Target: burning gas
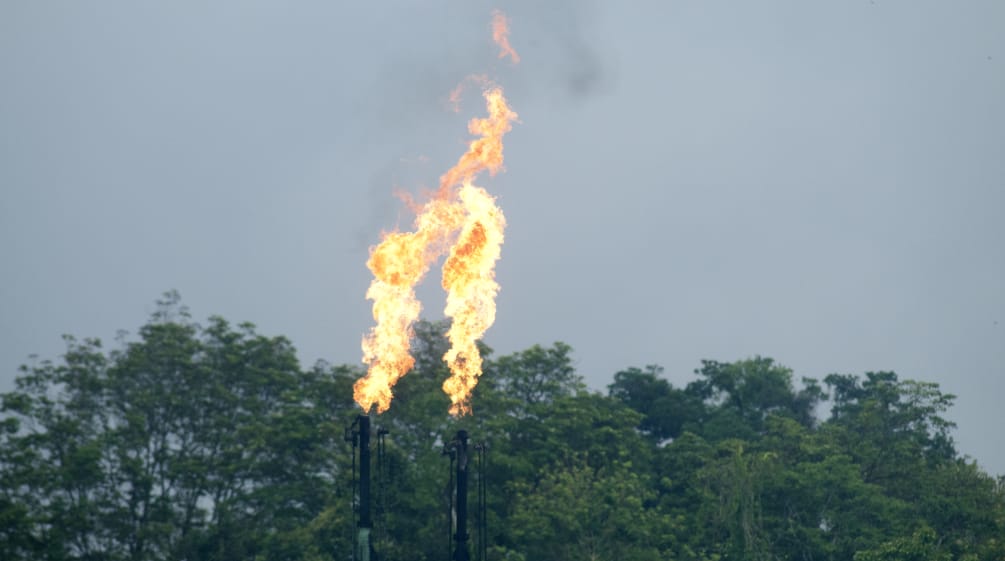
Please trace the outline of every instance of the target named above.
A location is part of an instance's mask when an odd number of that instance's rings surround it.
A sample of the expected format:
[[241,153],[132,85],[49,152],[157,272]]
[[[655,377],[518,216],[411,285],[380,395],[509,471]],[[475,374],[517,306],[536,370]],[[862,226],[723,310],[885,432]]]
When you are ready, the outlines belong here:
[[[439,188],[431,199],[418,207],[413,232],[389,232],[371,251],[367,266],[375,275],[365,296],[373,302],[373,314],[376,324],[362,340],[363,360],[368,366],[368,373],[354,384],[354,399],[367,413],[375,404],[379,413],[389,409],[394,384],[412,368],[415,362],[410,353],[412,326],[419,316],[421,306],[414,289],[438,259],[448,253],[442,269],[442,285],[447,293],[446,315],[453,319],[447,336],[452,348],[442,357],[452,372],[442,387],[451,399],[450,413],[455,416],[470,413],[469,399],[481,373],[482,360],[475,344],[495,320],[495,297],[499,288],[494,279],[494,265],[500,256],[505,220],[493,197],[472,182],[482,172],[497,173],[503,166],[503,136],[510,131],[517,114],[510,109],[501,89],[481,76],[474,81],[483,85],[488,117],[471,119],[467,129],[476,137],[455,165],[441,176]],[[501,49],[500,58],[509,55],[515,64],[520,58],[508,43],[507,18],[497,10],[493,15],[493,38]],[[451,93],[451,100],[457,102],[460,90]]]
[[509,55],[513,64],[519,63],[520,57],[510,45],[508,40],[509,34],[508,26],[509,22],[508,18],[499,10],[494,10],[492,22],[493,39],[500,48],[500,52],[498,56],[501,59]]

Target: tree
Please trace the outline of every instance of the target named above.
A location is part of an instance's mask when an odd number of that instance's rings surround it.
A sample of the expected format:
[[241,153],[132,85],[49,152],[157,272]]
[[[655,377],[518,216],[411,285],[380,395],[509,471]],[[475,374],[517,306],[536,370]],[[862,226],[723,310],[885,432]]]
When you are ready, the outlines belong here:
[[568,464],[552,466],[536,484],[520,483],[517,487],[516,505],[511,523],[515,547],[527,559],[547,559],[557,561],[638,561],[663,559],[661,549],[666,547],[671,531],[670,519],[647,507],[655,495],[645,473],[628,462],[616,462],[599,469],[590,466],[584,458],[571,458]]
[[791,417],[806,426],[812,426],[815,422],[814,410],[821,399],[826,397],[816,381],[810,378],[803,378],[804,387],[797,392],[793,387],[791,370],[777,365],[770,358],[757,357],[732,363],[722,363],[711,360],[702,360],[702,367],[694,372],[701,377],[687,387],[687,392],[706,401],[709,406],[701,425],[701,433],[712,440],[731,438],[754,438],[763,432],[766,418],[770,415],[779,415]]
[[638,428],[658,442],[678,437],[686,427],[699,421],[705,413],[703,401],[693,394],[675,388],[666,380],[660,377],[664,369],[657,365],[648,365],[644,370],[634,367],[617,372],[614,377],[614,382],[608,386],[608,395],[619,400],[644,416]]
[[770,537],[765,529],[762,495],[767,473],[777,462],[777,455],[770,453],[748,452],[740,440],[727,440],[719,443],[716,460],[704,466],[700,473],[700,478],[715,501],[707,507],[705,517],[717,531],[717,535],[713,534],[715,541],[722,544],[722,554],[725,559],[751,559],[758,560],[771,558]]
[[489,364],[486,370],[486,378],[493,382],[500,393],[510,400],[509,404],[514,414],[526,414],[529,409],[536,405],[550,403],[559,398],[575,394],[584,390],[585,386],[572,365],[570,353],[573,349],[568,345],[557,341],[552,347],[543,347],[535,345],[526,350],[501,357]]
[[831,374],[823,380],[831,390],[834,401],[829,427],[846,452],[860,465],[864,481],[881,485],[891,496],[914,502],[924,487],[919,477],[929,468],[950,460],[957,455],[949,432],[955,425],[941,416],[951,405],[956,396],[941,393],[937,384],[902,380],[893,372],[867,372],[863,381],[856,376]]
[[754,445],[761,454],[769,455],[773,460],[771,469],[763,473],[760,501],[763,527],[771,539],[771,549],[783,558],[826,559],[850,559],[855,551],[875,546],[891,535],[895,535],[907,528],[911,521],[909,504],[886,495],[880,486],[863,481],[859,467],[841,448],[831,431],[810,429],[787,417],[772,416],[767,419],[767,434]]
[[[16,522],[4,547],[11,559],[242,559],[280,550],[289,551],[306,525],[336,522],[328,508],[339,501],[332,477],[342,470],[333,453],[333,411],[320,405],[332,380],[316,371],[304,376],[287,339],[259,336],[249,323],[235,329],[218,317],[204,329],[193,323],[173,292],[168,294],[137,340],[106,354],[99,340],[67,338],[67,351],[60,363],[45,362],[22,370],[15,391],[2,396],[5,433],[0,458],[4,463],[6,514]],[[300,543],[298,552],[306,553],[308,544]]]
[[953,461],[941,463],[923,474],[923,488],[917,510],[938,536],[943,548],[951,554],[954,559],[964,559],[971,556],[981,559],[1005,559],[1005,479],[996,479],[979,469],[975,462],[960,458]]
[[[471,478],[488,483],[488,549],[491,559],[674,559],[704,561],[735,559],[813,559],[873,561],[884,559],[1005,559],[1005,494],[1004,485],[955,452],[944,415],[954,399],[931,384],[900,379],[891,372],[828,376],[825,383],[835,397],[831,417],[820,423],[812,414],[825,393],[812,379],[795,390],[790,371],[763,357],[730,363],[704,361],[697,380],[680,390],[664,379],[658,365],[618,371],[605,396],[588,390],[575,370],[569,345],[537,346],[497,358],[481,344],[485,373],[472,397],[473,417],[452,418],[440,386],[449,373],[443,363],[445,323],[420,322],[415,329],[416,368],[399,382],[390,411],[374,417],[374,428],[390,430],[374,467],[377,552],[387,559],[435,560],[444,556],[450,500],[450,463],[442,448],[460,428],[488,449],[488,464]],[[288,339],[258,335],[254,326],[211,317],[204,326],[194,323],[175,295],[170,293],[133,339],[107,351],[98,340],[67,338],[66,354],[22,368],[15,390],[0,397],[0,558],[14,560],[277,559],[315,561],[348,555],[353,527],[350,445],[338,437],[360,412],[351,395],[360,367],[320,363],[303,370]]]
[[854,561],[950,561],[953,557],[939,545],[936,534],[931,528],[923,528],[906,538],[898,538],[884,543],[873,549],[859,552],[854,555]]

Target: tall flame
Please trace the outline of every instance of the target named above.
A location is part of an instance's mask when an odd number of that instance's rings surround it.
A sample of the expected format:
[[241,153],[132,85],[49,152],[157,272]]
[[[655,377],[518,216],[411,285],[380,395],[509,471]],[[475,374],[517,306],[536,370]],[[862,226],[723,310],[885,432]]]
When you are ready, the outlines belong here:
[[365,296],[373,302],[373,314],[376,324],[362,340],[363,360],[368,366],[368,373],[354,384],[354,399],[365,412],[376,405],[379,413],[390,407],[393,385],[414,366],[410,351],[411,328],[419,316],[421,305],[415,294],[415,288],[435,261],[449,251],[443,270],[443,287],[448,293],[445,313],[454,320],[447,336],[452,346],[444,357],[453,375],[442,386],[451,399],[450,414],[461,415],[471,412],[467,402],[481,372],[481,360],[475,342],[495,320],[494,298],[499,288],[494,279],[494,265],[500,254],[505,220],[494,199],[483,189],[472,184],[476,176],[487,169],[493,176],[503,165],[503,136],[510,131],[517,114],[510,109],[499,86],[491,86],[484,93],[489,116],[470,120],[468,127],[470,133],[477,136],[456,164],[440,178],[440,186],[433,198],[419,207],[413,232],[393,232],[385,235],[381,243],[372,249],[367,265],[375,276]]
[[501,59],[510,56],[513,64],[519,63],[520,57],[512,47],[509,42],[509,30],[508,25],[509,21],[505,14],[499,10],[494,10],[492,14],[492,25],[493,39],[500,48],[500,52],[498,56]]
[[495,297],[499,287],[495,281],[493,268],[500,255],[505,220],[494,200],[484,189],[465,183],[460,191],[460,197],[469,213],[458,241],[451,249],[450,254],[444,265],[442,285],[448,294],[445,314],[453,318],[451,327],[446,334],[452,346],[444,356],[452,374],[443,384],[443,389],[451,399],[450,414],[463,415],[470,412],[468,401],[481,373],[482,360],[475,343],[495,320]]

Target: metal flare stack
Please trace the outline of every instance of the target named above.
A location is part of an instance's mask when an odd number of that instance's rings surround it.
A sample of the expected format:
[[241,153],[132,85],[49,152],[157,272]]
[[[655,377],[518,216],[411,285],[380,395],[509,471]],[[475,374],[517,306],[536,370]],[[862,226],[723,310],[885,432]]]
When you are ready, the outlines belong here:
[[444,448],[444,454],[450,457],[450,472],[452,499],[451,507],[448,516],[450,540],[448,548],[450,561],[470,561],[468,522],[468,494],[471,471],[472,449],[474,453],[477,496],[476,527],[477,537],[476,561],[484,561],[487,557],[487,492],[485,472],[487,447],[482,442],[469,447],[469,437],[467,431],[459,429],[454,439]]
[[[360,414],[345,430],[345,440],[351,443],[353,456],[352,473],[354,535],[352,561],[376,561],[384,556],[381,552],[382,540],[387,539],[385,518],[384,498],[387,494],[388,473],[385,437],[389,432],[384,429],[377,429],[377,444],[376,477],[374,473],[371,449],[371,417]],[[476,536],[474,561],[484,561],[487,557],[487,488],[485,475],[487,448],[483,443],[471,445],[467,430],[459,430],[451,441],[444,446],[443,455],[449,456],[449,492],[446,525],[448,530],[447,561],[472,561],[469,527],[469,486],[473,481],[476,486]],[[389,532],[393,536],[393,526]]]
[[[369,416],[360,414],[345,432],[345,441],[351,442],[353,451],[352,476],[353,501],[352,505],[356,525],[354,536],[353,561],[377,561],[378,557],[375,546],[372,488],[371,431],[371,420]],[[379,428],[377,435],[378,474],[385,473],[385,445],[384,438],[389,432]],[[379,475],[377,479],[380,496],[384,495],[383,484],[385,477]],[[383,519],[383,501],[378,501],[378,516]]]

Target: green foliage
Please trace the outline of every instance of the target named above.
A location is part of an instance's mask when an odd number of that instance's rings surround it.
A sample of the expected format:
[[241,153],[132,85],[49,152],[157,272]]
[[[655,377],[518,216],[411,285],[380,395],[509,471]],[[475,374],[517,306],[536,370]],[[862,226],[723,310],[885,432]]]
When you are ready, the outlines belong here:
[[791,417],[808,427],[815,423],[814,408],[826,396],[815,379],[803,378],[804,388],[798,392],[794,390],[791,370],[778,365],[770,358],[757,357],[731,363],[703,360],[701,369],[694,371],[700,378],[688,386],[687,392],[698,397],[713,406],[707,408],[701,423],[700,433],[713,440],[732,438],[753,439],[763,433],[765,421],[770,414]]
[[936,533],[931,528],[924,528],[917,531],[907,538],[898,538],[884,543],[873,549],[859,552],[855,554],[854,561],[951,561],[952,555],[942,549],[939,544]]
[[844,453],[849,454],[859,466],[864,481],[880,485],[891,496],[919,505],[926,488],[924,477],[930,470],[953,460],[956,454],[949,432],[955,425],[940,415],[952,405],[955,396],[939,392],[937,384],[898,379],[893,372],[868,372],[864,381],[855,376],[831,374],[824,381],[832,390],[834,405],[829,428]]
[[704,402],[695,394],[676,389],[665,379],[659,378],[664,370],[657,365],[649,365],[643,370],[633,367],[616,373],[612,384],[608,386],[609,396],[618,399],[631,408],[643,414],[643,419],[639,426],[642,431],[657,441],[677,438],[685,428],[685,425],[703,417],[705,413]]
[[3,411],[21,428],[6,432],[1,450],[6,492],[4,514],[12,518],[10,538],[4,541],[4,559],[155,559],[208,558],[220,559],[275,558],[274,551],[307,551],[312,539],[296,547],[297,538],[344,491],[333,483],[345,467],[336,464],[332,443],[336,428],[325,392],[329,383],[317,373],[302,374],[289,341],[258,335],[248,323],[235,328],[216,317],[204,329],[192,323],[174,295],[169,294],[149,323],[139,330],[138,340],[106,355],[99,341],[67,339],[67,351],[61,364],[46,362],[23,370],[16,390],[3,396]]
[[573,458],[566,464],[552,466],[536,484],[521,482],[516,485],[518,499],[509,522],[515,546],[525,559],[548,559],[557,561],[602,560],[649,561],[662,559],[662,550],[670,540],[672,525],[670,518],[647,506],[654,500],[654,492],[646,477],[645,470],[640,470],[628,462],[615,462],[598,469],[590,466],[584,458]]
[[[445,558],[451,488],[443,445],[461,428],[488,447],[488,465],[473,477],[488,483],[488,558],[492,560],[909,560],[1005,560],[1005,487],[955,451],[944,415],[954,400],[934,384],[899,379],[896,374],[830,375],[823,381],[834,402],[829,419],[813,415],[826,393],[815,380],[805,378],[797,389],[790,370],[762,357],[727,363],[705,360],[690,385],[675,389],[656,365],[617,371],[606,395],[589,391],[573,366],[571,347],[560,342],[498,357],[481,345],[485,373],[471,401],[475,416],[453,419],[447,413],[444,323],[421,322],[415,329],[416,368],[397,384],[391,410],[374,418],[375,426],[390,431],[374,498],[376,551],[380,559],[432,560]],[[98,340],[66,338],[67,351],[59,360],[22,368],[15,390],[0,397],[0,560],[350,560],[354,527],[351,451],[341,434],[359,412],[352,400],[352,383],[363,373],[354,365],[300,367],[289,340],[257,334],[253,326],[211,317],[204,327],[194,323],[171,292],[133,340],[109,352]]]
[[858,549],[876,544],[885,536],[901,531],[907,511],[907,504],[887,496],[880,487],[863,481],[859,468],[850,457],[842,453],[829,430],[813,431],[788,418],[773,417],[768,419],[768,433],[757,444],[758,449],[773,458],[773,467],[764,479],[762,501],[766,529],[773,538],[773,551],[786,553],[785,557],[848,559]]

